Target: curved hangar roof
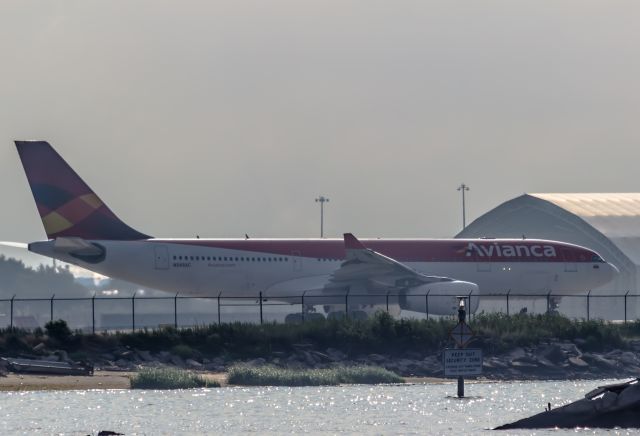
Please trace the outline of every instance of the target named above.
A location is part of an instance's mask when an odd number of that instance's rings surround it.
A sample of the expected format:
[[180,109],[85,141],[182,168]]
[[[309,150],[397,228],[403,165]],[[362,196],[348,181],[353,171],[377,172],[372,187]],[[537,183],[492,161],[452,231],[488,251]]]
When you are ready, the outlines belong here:
[[541,194],[525,194],[502,204],[478,218],[457,235],[458,238],[479,237],[524,237],[550,239],[579,244],[593,249],[620,268],[622,273],[614,285],[620,289],[636,289],[636,270],[640,262],[640,193],[579,193],[575,194],[543,193]]

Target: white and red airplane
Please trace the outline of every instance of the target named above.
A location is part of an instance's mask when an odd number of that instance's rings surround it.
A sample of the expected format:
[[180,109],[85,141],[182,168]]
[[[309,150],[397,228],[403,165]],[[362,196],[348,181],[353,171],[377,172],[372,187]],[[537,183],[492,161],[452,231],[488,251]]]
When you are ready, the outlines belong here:
[[359,240],[347,232],[342,239],[168,239],[154,238],[129,227],[114,214],[46,141],[15,141],[18,151],[47,235],[49,240],[27,244],[30,251],[76,265],[101,274],[161,290],[204,296],[247,297],[300,302],[304,293],[307,306],[324,305],[326,310],[341,306],[348,295],[363,310],[382,303],[381,297],[392,294],[400,309],[450,315],[456,307],[455,296],[470,295],[470,312],[477,310],[480,293],[545,294],[551,291],[567,293],[580,292],[603,285],[612,279],[617,269],[592,250],[572,244],[546,240],[514,239],[388,239]]

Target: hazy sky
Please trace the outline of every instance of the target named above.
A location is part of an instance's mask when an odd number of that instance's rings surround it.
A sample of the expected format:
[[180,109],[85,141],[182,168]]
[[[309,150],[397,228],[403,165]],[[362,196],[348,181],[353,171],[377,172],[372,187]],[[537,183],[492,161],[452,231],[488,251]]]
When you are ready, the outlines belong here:
[[461,226],[460,194],[455,189],[462,181],[471,186],[467,202],[469,220],[524,192],[619,192],[640,190],[640,1],[370,1],[57,1],[0,1],[0,197],[2,201],[0,240],[27,241],[43,239],[45,235],[12,141],[16,139],[48,139],[94,190],[127,224],[156,237],[205,237],[316,237],[319,232],[319,208],[313,199],[322,193],[331,199],[325,210],[325,234],[334,237],[350,231],[362,237],[451,237]]

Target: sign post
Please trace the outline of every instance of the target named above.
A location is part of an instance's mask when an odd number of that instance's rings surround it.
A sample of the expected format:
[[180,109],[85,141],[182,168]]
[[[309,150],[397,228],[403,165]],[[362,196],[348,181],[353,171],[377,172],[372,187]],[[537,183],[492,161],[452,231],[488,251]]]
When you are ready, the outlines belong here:
[[458,306],[458,324],[451,330],[450,335],[456,344],[456,348],[445,350],[444,359],[445,377],[452,377],[457,376],[458,381],[457,388],[457,395],[460,399],[464,397],[464,375],[480,375],[482,371],[482,353],[480,349],[466,349],[467,344],[474,338],[474,333],[466,323],[465,297],[458,297],[459,301]]

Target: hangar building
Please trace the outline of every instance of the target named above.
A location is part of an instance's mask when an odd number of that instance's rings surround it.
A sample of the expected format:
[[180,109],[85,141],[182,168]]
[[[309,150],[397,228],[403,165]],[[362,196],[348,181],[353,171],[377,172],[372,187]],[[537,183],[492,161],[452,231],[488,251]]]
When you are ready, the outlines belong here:
[[573,243],[593,249],[605,259],[619,268],[620,273],[615,280],[601,288],[601,290],[636,293],[640,288],[640,275],[638,269],[640,265],[640,193],[594,193],[560,194],[547,193],[545,194],[525,194],[503,203],[475,220],[455,237],[461,238],[488,237],[537,238],[555,240]]

